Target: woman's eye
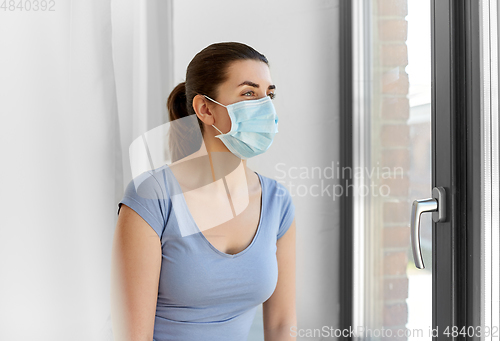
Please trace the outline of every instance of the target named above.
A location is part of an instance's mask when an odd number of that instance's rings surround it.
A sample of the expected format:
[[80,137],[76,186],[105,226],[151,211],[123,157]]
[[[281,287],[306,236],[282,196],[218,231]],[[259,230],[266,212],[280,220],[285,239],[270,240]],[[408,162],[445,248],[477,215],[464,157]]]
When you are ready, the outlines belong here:
[[[243,96],[248,97],[253,96],[255,94],[254,91],[249,91],[245,93],[244,92]],[[275,93],[270,93],[266,96],[268,96],[272,99],[273,99],[277,96],[276,95]]]

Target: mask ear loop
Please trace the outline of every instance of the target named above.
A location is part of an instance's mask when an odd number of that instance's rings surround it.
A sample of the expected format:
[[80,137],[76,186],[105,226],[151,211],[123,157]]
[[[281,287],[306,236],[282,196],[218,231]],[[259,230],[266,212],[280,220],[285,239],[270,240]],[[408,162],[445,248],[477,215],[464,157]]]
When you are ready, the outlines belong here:
[[210,100],[224,107],[228,107],[216,101],[205,95],[203,96]]
[[[226,106],[216,101],[205,95],[203,96],[210,100],[224,107],[226,107]],[[212,126],[213,127],[218,131],[219,131],[220,134],[225,134],[221,131],[216,127],[215,126],[213,123]]]
[[212,126],[213,127],[218,131],[219,131],[220,134],[225,134],[223,133],[216,127],[215,126],[213,123]]

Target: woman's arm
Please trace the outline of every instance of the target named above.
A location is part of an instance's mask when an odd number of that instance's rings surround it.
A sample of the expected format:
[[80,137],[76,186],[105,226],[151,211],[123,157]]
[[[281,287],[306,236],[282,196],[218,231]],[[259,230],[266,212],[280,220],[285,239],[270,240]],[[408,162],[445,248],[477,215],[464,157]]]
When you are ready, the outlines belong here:
[[265,340],[276,341],[295,340],[296,338],[292,337],[291,326],[297,326],[295,298],[296,293],[295,278],[295,268],[296,264],[295,257],[296,228],[294,219],[288,230],[277,242],[278,280],[276,288],[271,297],[263,303],[264,335]]
[[113,240],[112,254],[111,297],[111,309],[114,340],[119,341],[153,341],[153,335],[161,262],[161,244],[157,234],[137,213],[122,203]]

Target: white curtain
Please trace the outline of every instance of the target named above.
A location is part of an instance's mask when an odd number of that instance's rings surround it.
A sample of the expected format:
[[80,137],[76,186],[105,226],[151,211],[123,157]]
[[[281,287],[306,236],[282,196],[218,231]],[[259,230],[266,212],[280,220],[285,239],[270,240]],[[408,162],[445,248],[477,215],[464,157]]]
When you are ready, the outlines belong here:
[[121,198],[124,186],[130,179],[128,148],[133,139],[164,121],[166,112],[164,107],[169,88],[170,1],[152,1],[69,0],[58,1],[42,10],[12,7],[0,10],[0,206],[0,340],[14,341],[19,340],[112,340],[109,302],[111,242],[117,217],[117,203]]

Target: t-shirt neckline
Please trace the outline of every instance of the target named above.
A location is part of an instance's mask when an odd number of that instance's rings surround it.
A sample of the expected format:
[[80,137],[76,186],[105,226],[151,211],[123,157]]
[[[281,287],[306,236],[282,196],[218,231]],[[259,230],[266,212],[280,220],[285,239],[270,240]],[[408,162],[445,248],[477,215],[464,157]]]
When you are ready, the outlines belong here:
[[184,205],[186,211],[189,219],[194,226],[197,232],[196,233],[201,235],[201,238],[208,247],[220,255],[229,258],[235,258],[240,256],[246,253],[255,244],[258,237],[261,229],[265,206],[264,183],[263,179],[259,173],[255,172],[258,176],[261,187],[261,204],[259,221],[256,233],[251,242],[245,249],[235,254],[229,254],[221,251],[214,246],[210,242],[205,236],[199,228],[190,211],[186,201],[184,195],[180,189],[180,185],[171,170],[169,169],[170,173],[174,178],[177,186],[179,186],[180,196],[182,199],[182,205]]

